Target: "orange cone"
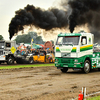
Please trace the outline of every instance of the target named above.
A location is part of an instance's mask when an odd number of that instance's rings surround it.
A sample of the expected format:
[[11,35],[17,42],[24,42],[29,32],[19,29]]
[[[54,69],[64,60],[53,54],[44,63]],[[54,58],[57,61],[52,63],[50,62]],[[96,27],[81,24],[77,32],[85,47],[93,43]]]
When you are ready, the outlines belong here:
[[78,100],[83,100],[83,95],[81,91],[78,97]]

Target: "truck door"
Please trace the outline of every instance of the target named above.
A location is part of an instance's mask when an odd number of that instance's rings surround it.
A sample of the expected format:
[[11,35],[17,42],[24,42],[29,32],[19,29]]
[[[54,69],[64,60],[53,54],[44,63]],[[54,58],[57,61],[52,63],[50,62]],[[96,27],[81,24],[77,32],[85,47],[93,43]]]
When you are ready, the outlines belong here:
[[88,50],[87,45],[87,37],[86,36],[82,36],[81,39],[80,52],[79,56],[81,57],[86,55],[87,53],[85,52],[88,52],[87,48]]

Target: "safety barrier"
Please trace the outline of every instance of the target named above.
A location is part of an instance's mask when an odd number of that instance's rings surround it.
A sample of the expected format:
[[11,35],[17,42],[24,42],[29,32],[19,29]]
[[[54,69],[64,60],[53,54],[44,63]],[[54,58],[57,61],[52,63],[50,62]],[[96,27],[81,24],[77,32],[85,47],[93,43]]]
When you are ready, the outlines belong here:
[[82,87],[82,92],[81,90],[77,98],[71,99],[72,100],[86,100],[86,98],[93,95],[100,94],[100,91],[94,93],[88,94],[86,96],[86,87]]

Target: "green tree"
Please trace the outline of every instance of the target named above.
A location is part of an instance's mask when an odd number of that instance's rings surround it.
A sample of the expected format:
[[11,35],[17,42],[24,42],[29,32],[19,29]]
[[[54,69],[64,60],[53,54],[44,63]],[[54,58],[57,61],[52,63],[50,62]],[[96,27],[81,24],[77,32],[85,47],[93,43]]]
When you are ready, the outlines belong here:
[[36,39],[36,43],[39,44],[40,44],[44,43],[41,36],[38,36]]
[[54,41],[52,39],[51,41],[54,46]]
[[4,40],[3,36],[1,34],[0,36],[0,40]]
[[31,43],[32,38],[34,40],[33,43],[42,44],[44,44],[44,42],[41,36],[38,36],[36,32],[29,32],[28,34],[18,35],[15,40],[17,44],[18,43]]

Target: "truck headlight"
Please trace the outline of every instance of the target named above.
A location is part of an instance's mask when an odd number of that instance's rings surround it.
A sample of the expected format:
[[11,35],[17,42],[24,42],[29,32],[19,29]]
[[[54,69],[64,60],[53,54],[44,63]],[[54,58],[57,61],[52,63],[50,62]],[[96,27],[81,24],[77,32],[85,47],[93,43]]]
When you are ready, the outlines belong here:
[[77,58],[76,60],[75,58],[74,62],[78,62]]

